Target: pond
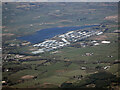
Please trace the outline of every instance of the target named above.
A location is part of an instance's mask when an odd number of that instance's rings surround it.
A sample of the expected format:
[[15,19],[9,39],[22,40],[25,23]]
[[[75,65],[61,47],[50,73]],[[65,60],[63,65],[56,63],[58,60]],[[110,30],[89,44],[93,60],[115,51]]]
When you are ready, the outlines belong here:
[[42,29],[34,33],[34,34],[21,37],[16,38],[18,39],[28,41],[34,44],[34,43],[38,43],[44,41],[45,39],[49,39],[57,35],[63,34],[69,32],[69,31],[73,31],[77,30],[91,27],[97,26],[99,25],[90,25],[88,26],[78,26],[64,27],[60,27],[50,28]]

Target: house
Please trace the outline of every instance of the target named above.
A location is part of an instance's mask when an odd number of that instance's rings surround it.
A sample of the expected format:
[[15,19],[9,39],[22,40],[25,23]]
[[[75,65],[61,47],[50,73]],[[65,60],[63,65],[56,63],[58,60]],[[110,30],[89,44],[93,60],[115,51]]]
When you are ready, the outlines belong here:
[[31,43],[29,42],[25,42],[20,45],[26,46],[24,45],[29,45]]
[[96,43],[94,44],[95,46],[100,45],[99,43]]
[[105,44],[109,44],[111,42],[109,41],[102,41],[101,43]]
[[93,88],[95,87],[95,84],[90,84],[86,85],[86,87]]
[[104,68],[105,70],[111,67],[109,66],[105,66]]
[[2,81],[2,85],[7,85],[7,82],[6,81]]
[[82,70],[86,70],[86,67],[81,67]]

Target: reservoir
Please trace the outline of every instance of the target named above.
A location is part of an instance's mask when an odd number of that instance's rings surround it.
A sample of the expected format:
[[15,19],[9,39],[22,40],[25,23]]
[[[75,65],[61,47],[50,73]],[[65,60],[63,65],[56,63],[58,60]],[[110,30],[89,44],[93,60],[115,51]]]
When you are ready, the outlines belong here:
[[57,35],[63,34],[69,32],[69,31],[73,31],[81,29],[90,28],[91,27],[98,26],[100,25],[90,25],[86,26],[78,26],[64,27],[58,27],[52,28],[42,29],[34,33],[35,34],[25,36],[19,37],[16,39],[28,41],[34,44],[37,43],[44,41],[45,39],[49,39]]

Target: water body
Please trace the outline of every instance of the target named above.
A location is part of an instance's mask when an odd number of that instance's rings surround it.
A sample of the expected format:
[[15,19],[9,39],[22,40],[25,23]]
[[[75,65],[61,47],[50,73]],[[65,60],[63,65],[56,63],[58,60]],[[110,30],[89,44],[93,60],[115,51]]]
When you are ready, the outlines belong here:
[[97,26],[100,26],[98,25],[91,25],[87,26],[79,26],[65,27],[59,27],[51,28],[43,29],[34,33],[34,34],[21,37],[18,37],[19,40],[25,40],[30,42],[34,44],[34,43],[38,43],[45,40],[45,39],[49,39],[57,35],[58,35],[69,32],[69,31],[73,31],[86,28]]

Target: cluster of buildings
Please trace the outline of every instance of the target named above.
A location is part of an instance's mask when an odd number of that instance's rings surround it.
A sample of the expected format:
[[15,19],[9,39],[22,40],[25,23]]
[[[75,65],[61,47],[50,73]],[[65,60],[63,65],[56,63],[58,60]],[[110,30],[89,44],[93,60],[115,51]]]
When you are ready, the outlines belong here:
[[45,41],[41,43],[36,44],[32,45],[35,47],[39,47],[41,48],[36,51],[31,52],[34,54],[41,53],[42,53],[46,51],[50,51],[56,49],[66,46],[74,42],[76,42],[87,38],[94,35],[99,35],[103,33],[102,31],[98,31],[86,30],[78,30],[74,31],[71,31],[61,35],[56,36],[53,38]]

